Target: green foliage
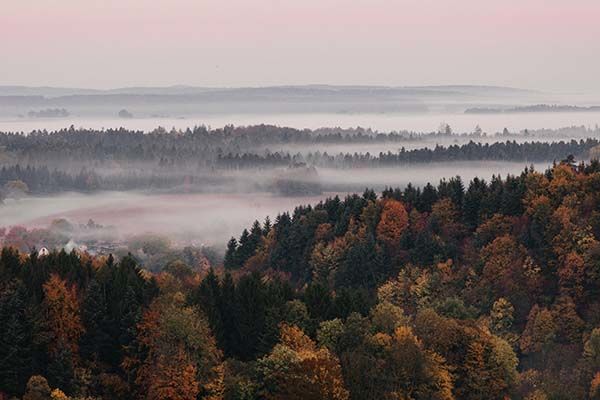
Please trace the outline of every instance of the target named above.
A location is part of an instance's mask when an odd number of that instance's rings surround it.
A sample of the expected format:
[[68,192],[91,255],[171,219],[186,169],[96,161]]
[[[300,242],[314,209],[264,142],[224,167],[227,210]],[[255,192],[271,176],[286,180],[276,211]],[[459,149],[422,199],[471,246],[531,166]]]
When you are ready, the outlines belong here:
[[32,374],[33,349],[32,336],[33,323],[30,309],[27,303],[27,295],[25,287],[20,281],[15,279],[4,283],[0,288],[0,388],[13,395],[23,392],[27,378]]

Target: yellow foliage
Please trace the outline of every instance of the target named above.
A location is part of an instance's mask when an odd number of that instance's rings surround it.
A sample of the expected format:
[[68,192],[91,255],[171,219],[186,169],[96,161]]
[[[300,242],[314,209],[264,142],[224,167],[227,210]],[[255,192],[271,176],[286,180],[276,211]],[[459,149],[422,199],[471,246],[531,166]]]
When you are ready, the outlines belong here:
[[51,399],[54,400],[69,400],[69,397],[65,395],[66,394],[59,389],[57,388],[51,391]]
[[271,383],[274,388],[263,393],[264,398],[275,400],[348,400],[349,392],[345,389],[339,360],[327,348],[317,348],[316,344],[297,327],[285,324],[281,324],[281,343],[274,348],[270,355],[260,360],[266,375],[265,380]]

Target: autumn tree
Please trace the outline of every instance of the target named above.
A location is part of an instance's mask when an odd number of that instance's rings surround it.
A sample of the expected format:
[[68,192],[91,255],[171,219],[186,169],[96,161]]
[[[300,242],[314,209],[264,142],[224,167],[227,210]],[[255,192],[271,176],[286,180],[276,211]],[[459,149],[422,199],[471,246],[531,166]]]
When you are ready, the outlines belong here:
[[527,323],[520,339],[520,347],[522,352],[526,354],[540,352],[548,347],[548,345],[552,344],[556,338],[556,331],[557,329],[554,317],[550,310],[534,305],[530,311],[527,319]]
[[600,372],[597,372],[592,380],[590,384],[589,396],[590,400],[599,400],[600,398]]
[[49,385],[47,380],[43,376],[37,375],[33,375],[28,381],[26,391],[23,397],[23,400],[49,400],[51,395],[51,389]]
[[333,286],[335,274],[339,268],[342,261],[342,258],[346,250],[346,241],[342,238],[336,238],[333,242],[326,244],[322,242],[317,243],[314,247],[309,262],[312,269],[313,281],[329,287]]
[[281,339],[269,355],[259,360],[257,368],[264,384],[260,394],[267,399],[312,399],[319,400],[323,399],[340,400],[348,399],[349,393],[345,388],[338,359],[326,348],[320,348],[297,327],[292,325],[281,324]]
[[564,260],[559,267],[558,273],[560,292],[575,299],[581,299],[584,293],[585,268],[584,259],[578,254],[574,252],[570,252],[562,259]]
[[383,207],[378,225],[376,229],[378,240],[385,244],[393,252],[399,248],[401,238],[408,226],[409,221],[408,214],[404,206],[401,202],[391,199],[387,199],[383,201]]
[[524,266],[526,257],[526,249],[511,236],[506,235],[497,238],[491,243],[484,247],[481,252],[481,256],[483,263],[483,268],[479,282],[482,296],[488,296],[488,305],[493,301],[490,297],[497,298],[503,297],[510,301],[515,308],[518,317],[523,315],[530,306],[529,296],[532,295],[528,289]]
[[494,302],[492,308],[490,315],[491,321],[491,327],[495,332],[500,333],[505,333],[511,329],[514,321],[514,308],[508,300],[504,298],[500,298]]
[[204,317],[191,307],[185,305],[183,294],[177,293],[165,294],[154,301],[146,312],[137,327],[137,343],[140,348],[141,357],[124,359],[123,367],[135,375],[135,380],[140,397],[155,400],[194,400],[198,395],[213,396],[216,389],[214,383],[221,379],[220,361],[221,353],[217,348],[215,340]]
[[78,353],[79,346],[78,342],[84,330],[81,320],[78,300],[75,287],[68,285],[66,281],[62,279],[56,274],[52,274],[47,282],[43,285],[44,297],[42,308],[43,310],[44,323],[51,336],[49,347],[50,354],[56,354],[60,349],[65,348],[75,357]]
[[381,360],[379,367],[380,374],[377,384],[384,398],[393,398],[398,399],[411,398],[416,400],[421,399],[454,399],[452,376],[442,356],[425,348],[420,340],[415,336],[410,328],[401,325],[391,336],[380,332],[372,337],[372,341]]

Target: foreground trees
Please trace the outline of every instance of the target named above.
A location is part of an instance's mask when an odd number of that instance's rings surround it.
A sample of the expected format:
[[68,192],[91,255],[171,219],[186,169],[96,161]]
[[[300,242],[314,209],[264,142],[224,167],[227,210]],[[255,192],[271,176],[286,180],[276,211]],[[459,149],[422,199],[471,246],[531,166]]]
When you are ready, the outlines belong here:
[[222,381],[221,353],[216,347],[216,343],[204,318],[192,308],[185,305],[184,295],[180,292],[161,295],[151,304],[136,327],[137,333],[135,341],[137,348],[132,351],[132,355],[126,358],[123,363],[125,370],[134,375],[140,398],[157,400],[164,399],[181,400],[194,399],[200,394],[206,398],[219,398],[222,391],[220,381]]
[[118,260],[79,253],[52,252],[44,257],[4,248],[0,255],[0,389],[3,394],[27,398],[77,398],[181,400],[188,399],[506,399],[594,399],[600,390],[600,162],[576,166],[569,159],[542,174],[528,169],[520,176],[466,184],[456,178],[423,188],[388,189],[381,198],[371,191],[296,209],[243,231],[239,239],[230,241],[224,264],[205,271],[191,268],[181,261],[172,261],[155,275],[141,269],[131,255]]

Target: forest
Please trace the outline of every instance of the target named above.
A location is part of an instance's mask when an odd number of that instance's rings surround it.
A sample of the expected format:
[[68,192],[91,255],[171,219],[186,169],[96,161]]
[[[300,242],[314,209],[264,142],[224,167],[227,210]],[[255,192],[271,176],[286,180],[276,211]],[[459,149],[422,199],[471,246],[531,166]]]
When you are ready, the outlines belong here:
[[79,250],[22,253],[12,247],[3,247],[0,258],[0,388],[5,398],[42,399],[434,399],[600,399],[600,161],[576,163],[571,155],[542,172],[529,167],[520,174],[464,182],[459,176],[421,187],[388,188],[379,194],[371,190],[341,198],[336,196],[253,224],[228,242],[224,261],[200,264],[177,259],[150,273],[133,253],[122,257],[94,256]]
[[[150,132],[128,130],[123,128],[102,130],[83,129],[72,127],[56,131],[33,131],[28,133],[10,132],[0,132],[0,160],[2,164],[16,163],[56,167],[107,166],[124,162],[132,165],[137,162],[191,164],[197,167],[211,167],[220,156],[263,155],[267,153],[290,153],[292,157],[297,155],[286,146],[299,145],[297,153],[303,154],[301,146],[318,145],[322,154],[329,146],[359,144],[361,149],[370,144],[379,144],[396,153],[401,147],[432,150],[438,145],[452,150],[445,150],[456,154],[444,155],[442,150],[440,158],[455,156],[461,159],[468,159],[466,155],[459,156],[461,151],[472,150],[474,146],[484,146],[475,156],[482,160],[486,143],[491,145],[497,142],[509,141],[503,145],[511,148],[517,141],[542,142],[563,142],[562,146],[578,146],[569,139],[583,140],[600,138],[600,128],[573,127],[554,130],[527,130],[515,133],[507,130],[497,135],[488,135],[478,127],[468,133],[457,133],[447,124],[441,124],[437,132],[419,133],[404,131],[383,133],[361,128],[346,129],[334,128],[323,128],[315,130],[287,128],[268,125],[261,125],[236,127],[231,125],[213,129],[202,126],[181,130],[158,128]],[[532,143],[533,159],[547,156],[548,149],[538,143]],[[417,151],[411,158],[399,161],[431,161]],[[523,153],[516,155],[505,155],[506,159],[525,159]],[[337,151],[330,155],[345,154],[349,151]],[[465,149],[460,145],[469,145]]]
[[[32,132],[28,134],[0,133],[0,200],[10,196],[15,182],[24,183],[28,194],[37,195],[74,191],[78,192],[147,190],[207,192],[217,190],[225,192],[240,191],[264,191],[287,195],[298,194],[319,194],[324,191],[363,190],[366,184],[340,188],[337,182],[324,182],[319,179],[319,168],[346,171],[350,176],[355,169],[399,168],[434,163],[479,162],[493,161],[549,164],[570,154],[579,159],[589,159],[600,154],[600,130],[574,129],[570,131],[573,136],[587,135],[586,139],[554,140],[551,135],[562,131],[527,132],[517,136],[508,132],[489,139],[480,129],[468,134],[454,134],[446,123],[438,132],[419,134],[404,132],[379,133],[362,129],[323,129],[312,131],[262,125],[250,127],[228,127],[212,130],[205,127],[169,132],[163,130],[147,133],[121,129],[101,131],[70,128],[54,132]],[[374,151],[356,151],[367,146]]]

